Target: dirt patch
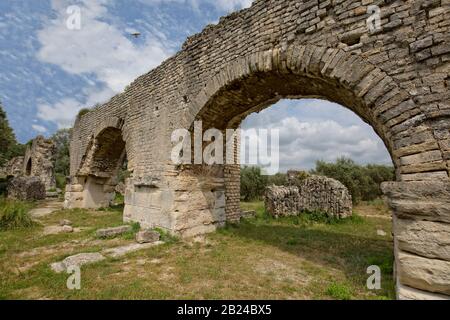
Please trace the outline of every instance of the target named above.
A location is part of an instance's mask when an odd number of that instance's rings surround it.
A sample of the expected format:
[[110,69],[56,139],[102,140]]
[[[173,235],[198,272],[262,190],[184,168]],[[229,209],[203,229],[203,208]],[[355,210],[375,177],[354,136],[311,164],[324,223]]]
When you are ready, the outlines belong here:
[[290,265],[279,260],[268,259],[264,259],[257,262],[254,267],[253,270],[264,275],[273,277],[276,281],[291,281],[303,285],[309,284],[310,279],[309,275],[304,271]]

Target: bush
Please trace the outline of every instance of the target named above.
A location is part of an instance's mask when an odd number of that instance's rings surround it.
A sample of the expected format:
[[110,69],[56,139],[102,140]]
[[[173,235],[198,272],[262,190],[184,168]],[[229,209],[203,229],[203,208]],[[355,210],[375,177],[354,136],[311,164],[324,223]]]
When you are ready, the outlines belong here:
[[0,231],[23,228],[33,227],[34,223],[29,213],[31,208],[31,204],[25,202],[13,200],[9,200],[1,198],[0,201]]
[[82,117],[84,115],[85,115],[91,111],[89,108],[85,108],[81,109],[78,113],[77,116],[78,119]]
[[245,166],[241,168],[241,184],[240,188],[241,198],[245,201],[258,200],[262,199],[263,195],[264,195],[264,191],[268,183],[268,177],[261,174],[261,168],[257,167],[249,167]]
[[56,182],[56,187],[64,192],[65,191],[66,183],[66,176],[58,173],[57,172],[55,176]]
[[332,283],[326,290],[326,294],[330,296],[335,299],[342,300],[350,300],[352,296],[351,290],[350,288],[343,284],[336,283]]
[[395,180],[395,174],[393,166],[377,165],[370,165],[363,166],[356,164],[353,160],[346,158],[340,158],[334,163],[328,163],[321,161],[316,161],[316,169],[312,171],[312,173],[329,177],[337,180],[344,184],[348,189],[355,204],[361,201],[371,201],[380,197],[382,193],[380,186],[382,182]]

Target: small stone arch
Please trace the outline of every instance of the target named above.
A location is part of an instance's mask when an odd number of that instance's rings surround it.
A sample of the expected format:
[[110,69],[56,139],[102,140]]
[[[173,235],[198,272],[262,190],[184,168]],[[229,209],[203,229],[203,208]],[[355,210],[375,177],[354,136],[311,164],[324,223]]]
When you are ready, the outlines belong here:
[[32,159],[30,159],[32,158],[28,159],[27,164],[26,162],[25,175],[27,176],[31,176],[32,170]]
[[94,208],[107,207],[111,205],[114,199],[115,193],[115,188],[118,183],[118,173],[126,159],[126,143],[123,136],[122,127],[123,121],[118,118],[111,117],[103,121],[97,129],[95,133],[91,138],[85,155],[82,159],[80,168],[74,178],[77,183],[71,183],[71,192],[66,194],[71,196],[66,201],[66,207],[75,207],[79,206],[87,208]]

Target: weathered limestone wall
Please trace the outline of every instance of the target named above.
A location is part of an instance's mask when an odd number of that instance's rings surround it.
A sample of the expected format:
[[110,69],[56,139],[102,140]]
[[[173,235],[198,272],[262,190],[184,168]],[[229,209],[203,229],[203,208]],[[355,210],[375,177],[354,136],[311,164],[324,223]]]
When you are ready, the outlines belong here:
[[12,179],[8,182],[7,192],[8,198],[26,201],[43,200],[46,196],[46,191],[44,182],[38,177],[28,177],[20,176]]
[[394,234],[396,263],[395,267],[398,283],[397,288],[399,298],[406,299],[434,299],[449,298],[450,292],[450,189],[450,183],[442,181],[423,181],[421,182],[394,182],[384,183],[382,187],[388,202],[394,214],[394,221],[393,228]]
[[12,176],[17,177],[22,175],[23,173],[23,167],[24,157],[15,157],[8,161],[3,168],[0,169],[1,173],[0,174],[6,176]]
[[278,217],[282,216],[297,215],[305,211],[313,212],[317,211],[326,213],[329,217],[344,218],[352,215],[352,199],[346,187],[337,180],[321,176],[311,176],[301,180],[295,179],[290,179],[287,186],[271,186],[266,189],[265,196],[265,206],[267,211],[272,215]]
[[42,136],[38,136],[33,141],[31,145],[27,147],[23,161],[22,175],[23,174],[27,176],[38,177],[42,180],[45,186],[46,190],[55,189],[56,187],[56,182],[54,168],[55,163],[56,147],[54,143],[51,139],[46,139]]
[[[71,142],[71,175],[75,191],[68,189],[68,202],[78,206],[87,204],[83,200],[90,192],[85,181],[92,171],[83,169],[84,163],[95,147],[94,141],[99,132],[118,121],[132,174],[127,182],[125,218],[134,221],[144,221],[175,232],[182,230],[184,234],[210,231],[222,224],[221,200],[225,199],[226,218],[233,220],[239,215],[237,186],[239,173],[237,165],[232,171],[223,166],[213,175],[196,174],[171,162],[171,135],[174,129],[192,129],[194,120],[203,120],[203,128],[236,128],[246,115],[263,109],[283,98],[316,97],[331,100],[347,107],[371,125],[384,142],[392,157],[399,182],[428,181],[449,181],[450,147],[450,6],[449,0],[416,0],[394,1],[372,0],[256,0],[251,8],[223,17],[217,25],[208,26],[200,33],[189,38],[178,53],[155,69],[135,80],[126,90],[103,105],[82,116],[76,121]],[[378,5],[381,10],[381,29],[373,33],[367,28],[368,5]],[[208,189],[210,181],[221,184],[220,188]],[[107,185],[109,180],[96,181]]]

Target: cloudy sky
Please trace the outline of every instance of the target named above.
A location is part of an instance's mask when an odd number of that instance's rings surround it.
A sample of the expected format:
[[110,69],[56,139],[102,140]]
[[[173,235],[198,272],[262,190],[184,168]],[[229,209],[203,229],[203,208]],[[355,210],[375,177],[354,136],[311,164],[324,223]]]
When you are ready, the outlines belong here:
[[[179,50],[186,37],[200,31],[208,24],[217,22],[222,15],[249,6],[252,0],[37,0],[0,0],[0,98],[20,142],[25,142],[39,134],[50,135],[60,128],[70,127],[79,110],[105,101],[120,91],[136,77],[148,71]],[[316,159],[333,160],[342,155],[351,157],[361,163],[390,163],[390,158],[382,142],[371,129],[355,115],[341,106],[318,100],[284,100],[260,113],[250,115],[243,124],[243,128],[280,128],[280,157],[282,170],[292,167],[299,168],[312,168]],[[67,25],[76,27],[69,8],[75,4],[81,9],[81,29],[72,31]],[[137,31],[142,34],[138,39],[129,34]]]

